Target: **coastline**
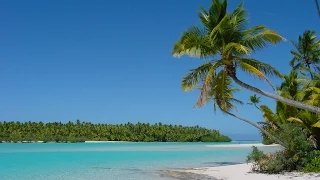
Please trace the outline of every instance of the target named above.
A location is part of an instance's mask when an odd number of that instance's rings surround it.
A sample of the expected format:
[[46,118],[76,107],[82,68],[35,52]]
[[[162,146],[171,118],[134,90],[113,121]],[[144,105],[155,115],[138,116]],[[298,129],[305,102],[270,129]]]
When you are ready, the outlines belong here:
[[261,143],[256,143],[258,144],[224,144],[210,145],[206,145],[206,147],[217,148],[250,148],[254,146],[257,147],[281,147],[281,146],[277,144],[265,145]]
[[166,176],[182,180],[188,180],[186,179],[193,180],[201,179],[210,180],[238,180],[242,179],[249,180],[290,180],[305,180],[303,179],[315,180],[320,179],[320,173],[311,173],[291,172],[280,174],[272,175],[255,173],[251,172],[251,163],[248,164],[242,164],[222,166],[197,168],[180,170],[170,170],[162,172],[162,175],[166,174]]
[[71,141],[65,142],[66,141],[61,142],[57,142],[51,141],[47,142],[43,141],[19,141],[15,142],[11,141],[0,141],[0,143],[13,143],[11,144],[18,143],[117,143],[130,142],[128,141],[91,141],[75,142],[69,142]]
[[[253,146],[262,147],[275,147],[280,146],[275,144],[273,145],[264,145],[261,143],[251,143],[251,141],[238,141],[224,142],[221,143],[226,143],[226,144],[217,144],[205,145],[208,143],[220,143],[222,142],[161,142],[155,141],[151,143],[202,143],[207,147],[226,147],[237,148],[241,147],[248,148]],[[135,143],[135,142],[131,141],[88,141],[81,141],[77,142],[65,141],[56,142],[54,141],[40,141],[42,140],[36,141],[28,141],[22,140],[24,141],[15,141],[17,142],[11,141],[0,141],[0,143],[122,143],[126,142]],[[140,142],[136,142],[137,143],[150,143],[148,142],[138,141]],[[236,143],[234,142],[239,142],[239,144],[227,144],[229,143]],[[252,141],[253,142],[260,142],[258,141]]]

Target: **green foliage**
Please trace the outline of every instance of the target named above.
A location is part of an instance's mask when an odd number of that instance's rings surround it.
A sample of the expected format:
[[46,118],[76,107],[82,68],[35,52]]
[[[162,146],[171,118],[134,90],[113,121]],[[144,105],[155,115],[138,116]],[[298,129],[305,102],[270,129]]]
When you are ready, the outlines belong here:
[[231,142],[230,138],[219,133],[219,131],[202,128],[198,126],[192,127],[186,127],[175,125],[166,125],[159,123],[152,125],[148,123],[140,123],[134,124],[130,123],[117,125],[105,124],[93,124],[89,122],[80,122],[78,119],[76,123],[70,122],[65,124],[58,122],[44,124],[43,122],[23,122],[25,123],[17,122],[0,122],[0,141],[16,142],[23,141],[33,141],[56,142],[82,142],[90,140],[100,141],[111,141],[156,142],[201,142],[199,141],[208,142]]
[[247,156],[247,163],[249,163],[249,162],[253,163],[252,167],[252,171],[257,172],[267,173],[271,174],[274,173],[278,173],[284,170],[284,156],[280,155],[280,152],[279,152],[272,154],[266,154],[262,151],[260,151],[257,147],[253,147],[253,149],[251,153]]
[[[275,141],[271,139],[267,136],[265,134],[261,133],[262,137],[262,144],[266,145],[270,145],[275,143]],[[270,130],[266,130],[269,132],[270,132]],[[265,130],[267,129],[265,128],[264,128]]]
[[211,59],[215,56],[219,59],[212,61],[207,61],[202,65],[190,71],[182,80],[182,90],[187,91],[196,89],[200,90],[200,98],[196,105],[201,106],[208,102],[209,99],[215,98],[215,104],[224,112],[229,112],[236,107],[232,104],[240,102],[232,97],[233,93],[236,89],[232,88],[231,81],[237,79],[236,75],[238,70],[243,71],[266,81],[270,85],[271,85],[266,76],[275,76],[280,77],[282,76],[276,69],[269,65],[258,60],[246,58],[254,52],[263,48],[270,44],[276,44],[285,39],[280,35],[264,26],[255,26],[247,29],[248,21],[247,13],[242,3],[235,8],[231,13],[227,12],[227,0],[220,1],[214,0],[208,10],[202,7],[198,17],[203,25],[199,27],[193,26],[183,33],[179,39],[174,45],[172,52],[174,56],[180,57],[184,55],[192,57],[197,57],[203,59]]
[[320,170],[320,152],[318,151],[316,152],[317,156],[312,159],[311,162],[310,162],[305,166],[303,170],[305,171],[303,172],[318,172],[319,174]]
[[306,70],[311,76],[312,77],[311,67],[313,67],[314,68],[316,72],[320,73],[320,68],[319,70],[318,66],[320,62],[320,42],[317,37],[315,31],[312,31],[308,30],[304,32],[302,36],[299,36],[298,41],[299,42],[292,42],[295,48],[295,49],[290,52],[293,56],[292,60],[290,61],[290,65],[293,69],[300,70],[301,73],[305,75]]
[[[320,120],[320,116],[315,113],[290,106],[284,104],[280,102],[277,102],[276,106],[276,110],[274,113],[271,109],[264,105],[260,107],[261,112],[262,110],[265,123],[263,126],[265,130],[276,133],[283,130],[279,126],[283,124],[294,123],[301,125],[307,132],[307,136],[314,140],[314,143],[320,143],[320,126],[318,127]],[[281,84],[277,90],[279,94],[283,97],[306,103],[312,105],[316,105],[319,98],[319,93],[315,92],[316,87],[320,87],[320,79],[319,75],[314,74],[314,80],[307,79],[309,78],[298,77],[298,73],[296,71],[292,70],[289,75],[284,76],[284,80]],[[269,142],[268,137],[264,136],[264,142]],[[317,79],[319,76],[319,80]]]
[[253,148],[252,152],[247,156],[247,163],[252,162],[256,162],[261,161],[264,157],[265,159],[265,155],[264,152],[259,150],[256,146],[251,147]]
[[214,134],[209,134],[211,135],[202,136],[200,139],[201,142],[228,142],[229,140],[230,139],[226,136],[218,136]]
[[275,153],[269,154],[264,154],[256,148],[253,149],[252,153],[248,155],[248,162],[253,162],[252,170],[270,174],[277,173],[284,171],[302,170],[317,154],[313,145],[308,139],[303,127],[296,124],[284,124],[280,126],[281,130],[277,132],[276,136],[282,140],[283,142],[287,144],[287,148]]

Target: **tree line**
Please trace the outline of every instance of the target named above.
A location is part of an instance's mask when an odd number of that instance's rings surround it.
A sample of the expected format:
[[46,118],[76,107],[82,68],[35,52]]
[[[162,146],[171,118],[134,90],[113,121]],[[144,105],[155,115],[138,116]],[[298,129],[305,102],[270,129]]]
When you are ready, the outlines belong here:
[[10,142],[29,141],[60,142],[70,142],[99,141],[121,141],[144,142],[229,142],[232,140],[228,137],[223,135],[217,130],[211,130],[197,126],[191,127],[186,127],[179,125],[168,125],[160,123],[153,124],[145,123],[141,123],[133,124],[129,122],[125,124],[95,124],[88,122],[82,122],[78,119],[75,123],[73,122],[64,123],[58,122],[48,123],[27,121],[29,122],[0,122],[0,141]]

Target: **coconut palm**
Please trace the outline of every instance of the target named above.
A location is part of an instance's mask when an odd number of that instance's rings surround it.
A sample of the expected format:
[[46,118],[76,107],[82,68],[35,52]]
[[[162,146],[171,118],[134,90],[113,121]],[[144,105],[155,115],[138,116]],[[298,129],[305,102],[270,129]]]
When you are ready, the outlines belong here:
[[290,51],[293,56],[292,60],[290,62],[290,66],[295,70],[299,69],[301,73],[305,75],[305,71],[308,71],[312,78],[311,65],[314,69],[316,73],[317,72],[320,73],[320,65],[319,67],[320,59],[320,42],[317,38],[315,31],[312,31],[308,30],[304,32],[302,36],[299,36],[298,41],[299,42],[296,42],[292,41],[293,46],[294,44],[295,50]]
[[252,96],[250,96],[250,103],[247,104],[254,105],[257,109],[261,110],[260,109],[258,106],[258,105],[261,101],[260,100],[260,96],[259,98],[256,94]]
[[[204,27],[199,27],[193,26],[188,30],[184,32],[179,40],[175,44],[172,51],[174,56],[179,57],[183,55],[187,55],[192,57],[196,57],[208,60],[208,62],[193,70],[186,76],[182,79],[182,87],[185,92],[194,89],[201,85],[200,102],[207,98],[211,83],[213,75],[222,72],[240,86],[256,93],[284,103],[288,105],[315,112],[320,113],[320,108],[305,104],[264,91],[250,85],[238,79],[237,70],[241,70],[266,81],[271,87],[271,84],[265,75],[272,76],[283,77],[276,69],[269,65],[260,61],[247,57],[252,53],[265,47],[268,43],[275,44],[285,39],[276,32],[268,29],[264,26],[255,26],[247,29],[247,18],[246,13],[241,4],[231,13],[227,13],[227,1],[212,0],[213,3],[208,11],[202,8],[199,17]],[[223,88],[224,84],[219,84],[215,84]]]
[[[214,111],[216,111],[218,107],[222,112],[238,119],[253,126],[258,129],[266,136],[276,142],[280,145],[287,148],[286,144],[281,141],[257,124],[246,119],[238,116],[231,112],[234,110],[238,110],[234,104],[238,104],[242,105],[244,103],[243,102],[239,100],[234,98],[233,93],[240,90],[231,86],[231,79],[228,75],[227,77],[226,71],[221,71],[217,74],[214,74],[212,78],[211,87],[212,87],[207,93],[206,99],[200,98],[197,103],[196,106],[202,106],[206,103],[210,102],[212,99],[214,106]],[[224,84],[224,86],[220,86],[217,84]],[[212,83],[212,82],[216,82],[217,83]]]
[[284,97],[287,98],[297,100],[297,95],[299,92],[301,84],[302,81],[306,79],[304,78],[299,78],[297,73],[296,70],[291,70],[293,71],[290,71],[289,75],[287,75],[283,76],[283,80],[284,80],[279,87],[278,89],[277,87],[277,91],[279,95]]

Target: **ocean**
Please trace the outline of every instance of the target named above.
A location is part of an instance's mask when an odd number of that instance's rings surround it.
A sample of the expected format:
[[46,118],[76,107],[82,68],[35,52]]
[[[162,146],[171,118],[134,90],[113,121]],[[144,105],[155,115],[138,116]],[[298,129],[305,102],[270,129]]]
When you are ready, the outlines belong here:
[[[235,163],[244,163],[247,155],[252,149],[247,147],[235,148],[225,148],[221,147],[215,148],[210,145],[223,144],[244,144],[253,142],[210,143],[141,143],[119,142],[112,143],[88,143],[64,144],[60,143],[18,144],[14,144],[0,143],[0,180],[167,180],[171,178],[161,176],[161,170],[202,167],[232,164]],[[268,147],[264,151],[273,151],[276,149]]]

